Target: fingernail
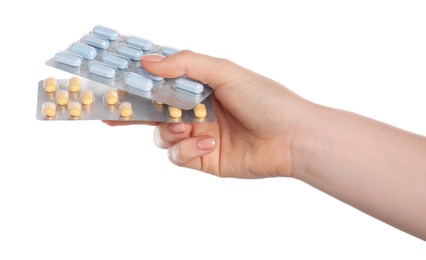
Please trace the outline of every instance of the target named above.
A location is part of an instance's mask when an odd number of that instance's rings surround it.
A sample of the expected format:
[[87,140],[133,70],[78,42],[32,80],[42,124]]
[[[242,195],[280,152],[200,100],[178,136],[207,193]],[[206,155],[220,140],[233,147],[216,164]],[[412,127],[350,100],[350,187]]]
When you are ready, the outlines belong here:
[[170,123],[169,128],[170,131],[175,134],[179,134],[185,132],[185,124],[183,123]]
[[164,59],[165,57],[161,55],[157,54],[147,54],[149,55],[144,55],[141,57],[141,61],[154,62],[158,62]]
[[214,138],[210,137],[204,137],[206,138],[202,138],[196,141],[196,147],[201,150],[210,150],[216,147],[216,142]]

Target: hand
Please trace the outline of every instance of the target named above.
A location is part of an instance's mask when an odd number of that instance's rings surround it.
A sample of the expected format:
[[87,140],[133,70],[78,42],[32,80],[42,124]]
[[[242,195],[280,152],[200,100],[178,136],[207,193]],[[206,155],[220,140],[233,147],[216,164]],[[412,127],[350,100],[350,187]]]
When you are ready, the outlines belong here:
[[[165,58],[158,55],[146,55],[141,60],[142,64],[145,69],[156,75],[167,78],[186,76],[208,85],[214,89],[213,103],[217,118],[217,122],[207,123],[159,123],[156,127],[154,134],[155,143],[162,148],[168,149],[169,159],[176,165],[199,170],[222,177],[255,178],[278,176],[292,176],[292,138],[305,109],[309,103],[296,95],[278,83],[239,66],[227,60],[207,56],[189,51],[182,51]],[[130,122],[115,122],[109,121],[108,125],[124,125]]]

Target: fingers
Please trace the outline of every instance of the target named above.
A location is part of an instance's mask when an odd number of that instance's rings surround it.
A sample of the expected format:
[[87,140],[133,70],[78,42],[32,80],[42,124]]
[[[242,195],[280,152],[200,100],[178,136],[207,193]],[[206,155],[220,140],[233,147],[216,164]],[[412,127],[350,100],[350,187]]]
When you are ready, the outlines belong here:
[[192,124],[182,123],[161,123],[154,129],[154,141],[157,146],[161,148],[166,149],[175,143],[182,139],[190,137],[192,129]]
[[192,52],[193,51],[184,50],[172,55],[165,57],[155,54],[142,56],[141,61],[142,66],[147,70],[156,75],[167,78],[174,78],[184,76],[197,80],[205,84],[209,84],[213,89],[218,88],[227,82],[231,81],[235,77],[240,74],[243,69],[239,66],[227,60],[222,59]]
[[215,149],[216,145],[216,141],[213,137],[209,136],[202,136],[200,137],[195,137],[184,139],[173,145],[168,149],[168,156],[170,161],[175,164],[179,166],[185,167],[198,170],[202,170],[203,164],[201,157],[206,155],[210,153]]
[[213,137],[206,135],[192,137],[193,125],[185,123],[161,123],[156,128],[154,132],[154,143],[161,148],[168,149],[168,157],[171,162],[179,166],[187,167],[193,169],[202,170],[202,161],[201,157],[210,153],[216,148],[216,141]]

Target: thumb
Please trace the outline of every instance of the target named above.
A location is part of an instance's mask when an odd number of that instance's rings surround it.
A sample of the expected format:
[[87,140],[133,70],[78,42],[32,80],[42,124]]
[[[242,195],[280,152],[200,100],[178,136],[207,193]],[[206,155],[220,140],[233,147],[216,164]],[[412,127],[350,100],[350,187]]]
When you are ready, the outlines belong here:
[[208,85],[214,89],[216,89],[231,81],[238,76],[239,78],[244,69],[241,67],[227,60],[193,52],[188,50],[183,50],[172,55],[165,57],[155,54],[141,56],[141,63],[142,67],[151,73],[158,76],[168,78],[173,78],[185,76]]

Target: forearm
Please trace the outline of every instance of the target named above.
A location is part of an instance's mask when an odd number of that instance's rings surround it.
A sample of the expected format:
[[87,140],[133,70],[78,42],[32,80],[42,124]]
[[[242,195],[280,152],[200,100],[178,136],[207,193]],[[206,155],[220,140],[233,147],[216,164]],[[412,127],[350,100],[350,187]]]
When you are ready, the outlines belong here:
[[297,178],[357,208],[393,226],[426,240],[426,138],[352,113],[314,105],[309,108],[310,113],[306,113],[308,118],[304,118],[295,136],[292,147],[293,159],[293,175]]

